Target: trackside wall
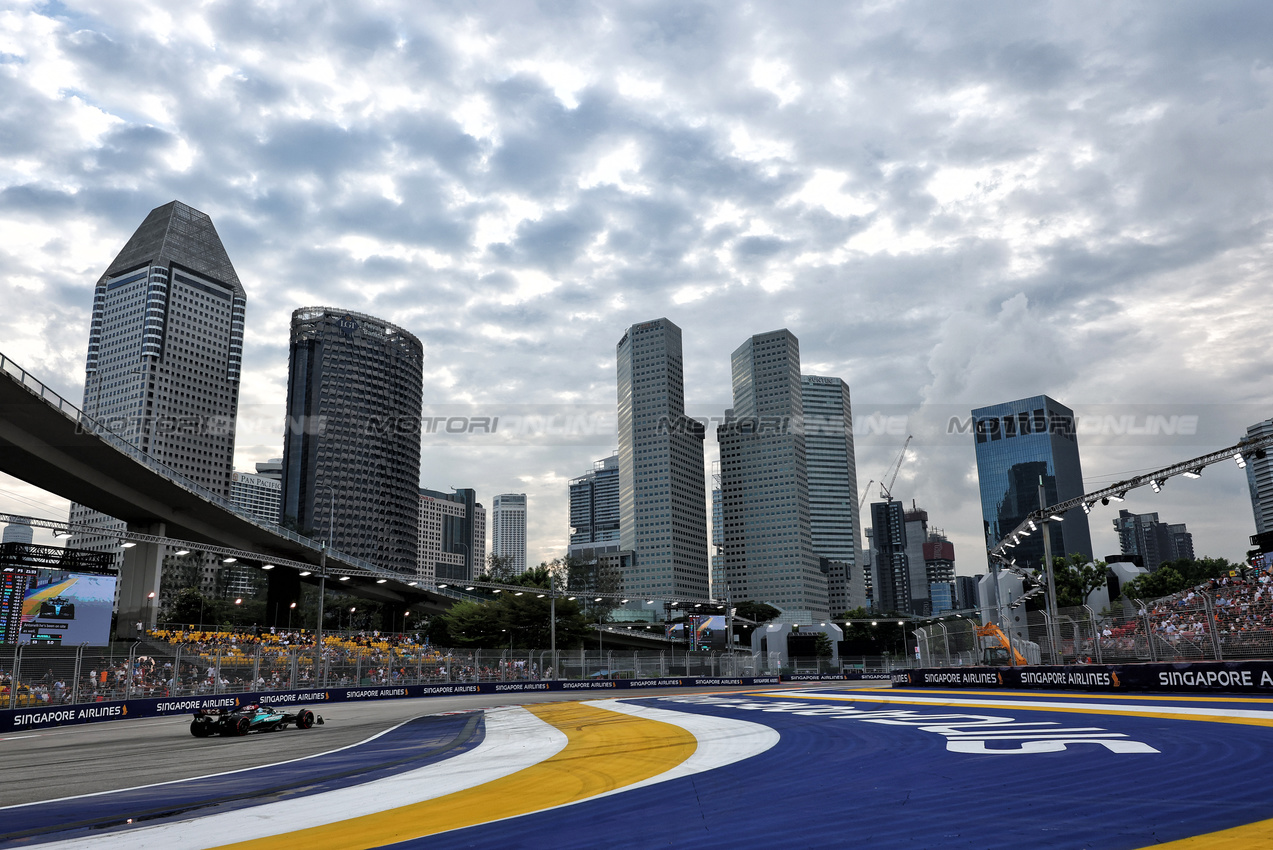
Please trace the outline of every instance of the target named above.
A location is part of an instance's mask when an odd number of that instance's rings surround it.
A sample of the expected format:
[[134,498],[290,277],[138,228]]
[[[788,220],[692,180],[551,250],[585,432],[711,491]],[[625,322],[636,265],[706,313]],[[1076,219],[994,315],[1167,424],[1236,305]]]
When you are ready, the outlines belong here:
[[195,696],[146,698],[67,705],[52,705],[0,710],[0,732],[93,722],[189,714],[199,709],[231,708],[242,705],[257,704],[280,707],[369,700],[418,698],[440,696],[532,692],[581,692],[638,691],[677,687],[744,686],[780,684],[779,676],[724,678],[689,677],[660,679],[497,682],[457,684],[340,687],[314,690],[273,691]]
[[1230,662],[1133,664],[1127,665],[1061,665],[1055,666],[922,668],[894,671],[890,678],[894,687],[1078,690],[1105,692],[1236,693],[1273,694],[1273,661],[1236,661]]

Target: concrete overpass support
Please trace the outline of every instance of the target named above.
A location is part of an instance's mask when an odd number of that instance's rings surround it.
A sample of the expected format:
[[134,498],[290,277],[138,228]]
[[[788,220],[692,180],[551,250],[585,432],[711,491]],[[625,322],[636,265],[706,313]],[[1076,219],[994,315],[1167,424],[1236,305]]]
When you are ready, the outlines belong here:
[[[167,547],[161,543],[140,543],[125,550],[120,577],[118,613],[116,623],[116,636],[122,639],[138,637],[137,623],[141,621],[147,629],[154,628],[157,619],[162,565]],[[146,524],[128,523],[129,532],[162,537],[166,535],[166,524],[162,522]]]

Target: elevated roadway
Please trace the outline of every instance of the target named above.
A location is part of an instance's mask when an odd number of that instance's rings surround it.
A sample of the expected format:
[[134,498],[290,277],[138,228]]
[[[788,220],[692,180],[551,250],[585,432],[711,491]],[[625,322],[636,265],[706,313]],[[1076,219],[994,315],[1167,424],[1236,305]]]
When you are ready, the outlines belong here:
[[[255,554],[264,559],[294,562],[271,572],[271,595],[284,594],[299,584],[304,566],[310,566],[308,581],[316,582],[324,562],[329,578],[348,576],[339,589],[372,599],[444,609],[454,602],[452,596],[413,584],[400,575],[336,551],[323,552],[323,545],[275,525],[262,524],[236,511],[231,503],[167,468],[87,415],[0,353],[0,471],[126,523],[144,541],[126,550],[120,590],[119,624],[122,635],[133,621],[154,617],[153,606],[146,606],[147,594],[158,591],[159,567],[169,546],[148,539],[168,538]],[[287,605],[271,606],[267,609],[285,611]]]

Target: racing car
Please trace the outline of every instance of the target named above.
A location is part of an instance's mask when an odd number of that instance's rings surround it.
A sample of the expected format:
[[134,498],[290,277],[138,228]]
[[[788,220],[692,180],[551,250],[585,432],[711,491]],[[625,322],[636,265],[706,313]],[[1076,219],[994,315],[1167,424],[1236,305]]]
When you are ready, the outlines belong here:
[[39,612],[40,618],[71,620],[75,619],[75,603],[63,597],[55,597],[42,601]]
[[265,732],[281,730],[293,725],[299,729],[308,729],[316,724],[323,725],[323,719],[310,710],[303,708],[293,713],[285,713],[269,707],[254,704],[240,707],[196,711],[190,729],[193,736],[203,738],[215,735],[228,736],[243,736],[253,732]]

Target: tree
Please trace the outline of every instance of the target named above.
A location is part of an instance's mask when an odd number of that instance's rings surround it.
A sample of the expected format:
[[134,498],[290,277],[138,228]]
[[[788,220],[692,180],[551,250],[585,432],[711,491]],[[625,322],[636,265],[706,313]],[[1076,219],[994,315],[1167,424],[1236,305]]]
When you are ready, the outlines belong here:
[[859,607],[845,612],[842,616],[846,620],[868,621],[872,622],[850,622],[845,624],[843,655],[879,655],[896,652],[904,643],[903,627],[898,625],[898,619],[902,618],[894,611],[887,616],[874,616],[864,608]]
[[622,591],[622,572],[616,560],[602,557],[586,560],[573,556],[553,562],[557,569],[564,569],[566,576],[566,589],[571,593],[588,600],[587,607],[591,621],[602,623],[608,619],[610,614],[620,603],[618,598]]
[[220,601],[203,594],[197,587],[190,586],[177,591],[170,606],[166,606],[161,612],[160,619],[166,622],[182,625],[197,626],[202,623],[218,623],[222,616]]
[[1211,579],[1225,576],[1237,567],[1225,559],[1203,558],[1192,560],[1180,560],[1162,563],[1155,571],[1140,576],[1122,585],[1121,595],[1127,598],[1153,599],[1169,595],[1203,584]]
[[509,583],[514,577],[514,559],[510,556],[501,556],[492,552],[488,557],[485,572],[479,579],[495,583]]
[[814,634],[814,644],[815,656],[821,658],[828,658],[832,656],[833,652],[832,641],[826,633],[818,632]]
[[1058,608],[1077,607],[1086,604],[1087,598],[1091,592],[1107,584],[1108,565],[1102,561],[1091,562],[1082,554],[1074,553],[1066,557],[1053,557],[1053,568]]
[[735,615],[762,624],[770,621],[780,615],[779,609],[765,603],[752,600],[748,600],[738,603],[735,607]]

